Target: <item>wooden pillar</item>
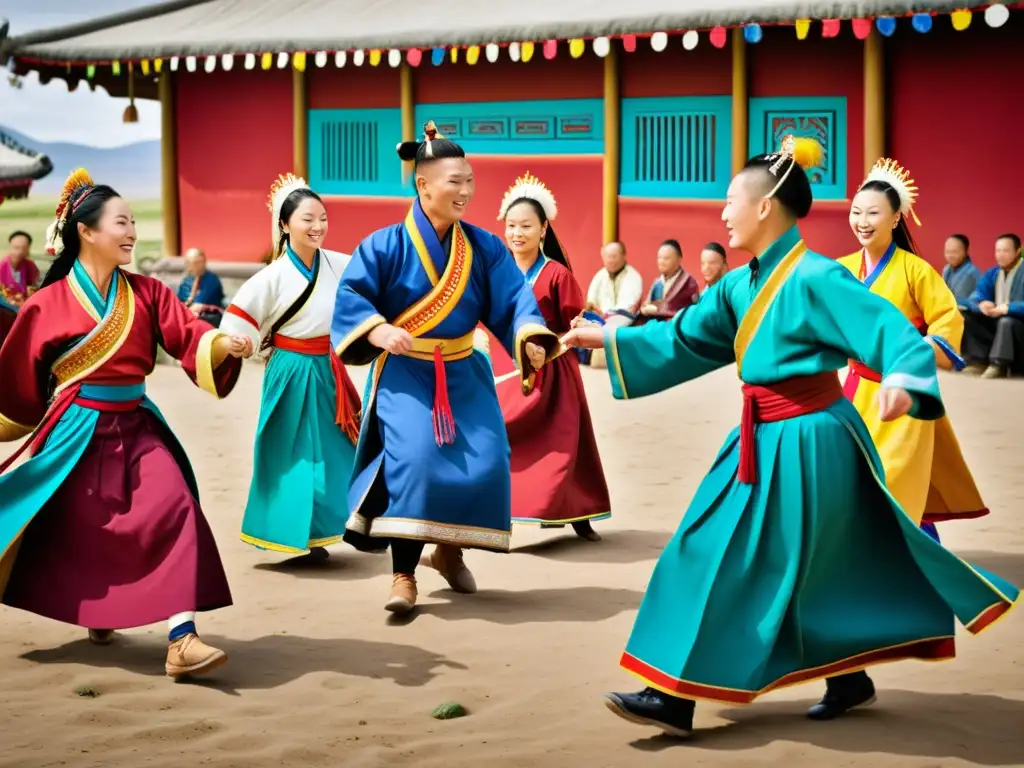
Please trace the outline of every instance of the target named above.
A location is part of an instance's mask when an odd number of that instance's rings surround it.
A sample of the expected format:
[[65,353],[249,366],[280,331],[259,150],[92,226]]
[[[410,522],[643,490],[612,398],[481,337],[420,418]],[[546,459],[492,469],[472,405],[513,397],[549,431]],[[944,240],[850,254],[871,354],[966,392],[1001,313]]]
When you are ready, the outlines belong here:
[[308,180],[308,87],[305,69],[292,68],[293,121],[293,173]]
[[[739,172],[745,165],[750,156],[749,145],[748,79],[747,50],[742,28],[733,28],[731,32],[732,70],[732,166],[734,174]],[[775,151],[772,147],[766,151]]]
[[863,136],[864,164],[864,173],[865,177],[878,159],[886,155],[885,141],[887,121],[884,82],[884,61],[882,37],[876,29],[872,29],[864,43],[864,72],[863,76],[864,96],[864,132]]
[[604,61],[604,154],[603,177],[603,243],[618,240],[618,217],[621,153],[621,112],[620,85],[617,48],[614,43]]
[[[403,61],[400,67],[400,97],[402,136],[402,142],[412,141],[416,139],[417,132],[415,122],[415,105],[413,75],[412,69],[407,62]],[[412,161],[403,163],[405,174],[412,174]]]
[[163,256],[176,256],[181,255],[179,189],[178,185],[177,130],[174,91],[171,71],[165,66],[158,82],[158,87],[161,106],[161,200],[163,231]]

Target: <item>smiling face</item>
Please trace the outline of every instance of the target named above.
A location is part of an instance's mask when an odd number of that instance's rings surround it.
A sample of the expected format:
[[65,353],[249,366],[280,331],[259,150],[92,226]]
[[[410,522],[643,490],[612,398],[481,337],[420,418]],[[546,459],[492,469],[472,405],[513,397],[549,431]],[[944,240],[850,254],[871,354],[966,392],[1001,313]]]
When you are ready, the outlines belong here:
[[308,250],[314,250],[321,248],[328,231],[328,219],[326,210],[322,202],[312,197],[306,197],[298,205],[287,221],[284,228],[289,235],[289,241],[293,248],[298,248]]
[[858,192],[852,203],[849,218],[851,228],[862,247],[877,251],[884,251],[892,242],[894,230],[900,219],[899,211],[894,210],[886,194],[878,190],[866,189]]
[[520,201],[511,206],[507,212],[505,220],[505,237],[507,245],[514,255],[518,257],[527,257],[535,255],[539,252],[541,240],[546,236],[547,224],[542,222],[533,204],[527,201]]
[[423,163],[417,170],[416,185],[422,207],[435,226],[447,227],[462,219],[475,190],[475,182],[471,165],[465,158],[445,158]]
[[137,237],[134,218],[128,204],[121,197],[112,197],[105,202],[95,230],[82,223],[77,224],[79,234],[83,247],[88,246],[94,258],[111,267],[130,264]]
[[701,252],[701,271],[707,285],[712,285],[719,280],[726,270],[726,264],[725,259],[721,254],[714,250],[710,249],[706,249]]
[[8,253],[10,264],[16,268],[28,257],[30,249],[30,241],[28,236],[20,234],[12,236],[10,240]]
[[727,191],[726,203],[721,216],[729,234],[729,247],[753,252],[764,222],[768,217],[774,202],[764,197],[766,193],[764,180],[758,172],[750,171],[738,174],[731,182]]

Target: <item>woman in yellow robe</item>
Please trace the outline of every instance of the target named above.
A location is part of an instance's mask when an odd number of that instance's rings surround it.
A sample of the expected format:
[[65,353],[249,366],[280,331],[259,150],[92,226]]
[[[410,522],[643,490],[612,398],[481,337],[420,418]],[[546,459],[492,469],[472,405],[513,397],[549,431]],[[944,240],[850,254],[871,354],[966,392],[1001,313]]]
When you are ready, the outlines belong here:
[[[873,292],[891,301],[933,345],[938,366],[947,370],[961,370],[965,364],[959,353],[964,324],[955,298],[934,268],[914,253],[916,249],[907,224],[907,217],[917,218],[912,211],[918,190],[907,172],[892,160],[882,159],[876,164],[853,200],[850,216],[851,228],[862,246],[861,250],[839,260]],[[946,520],[981,517],[988,513],[965,461],[947,414],[937,421],[922,421],[904,417],[885,423],[879,419],[876,397],[880,384],[880,375],[853,359],[844,389],[868,427],[884,466],[887,485],[904,510],[938,540],[933,523]]]

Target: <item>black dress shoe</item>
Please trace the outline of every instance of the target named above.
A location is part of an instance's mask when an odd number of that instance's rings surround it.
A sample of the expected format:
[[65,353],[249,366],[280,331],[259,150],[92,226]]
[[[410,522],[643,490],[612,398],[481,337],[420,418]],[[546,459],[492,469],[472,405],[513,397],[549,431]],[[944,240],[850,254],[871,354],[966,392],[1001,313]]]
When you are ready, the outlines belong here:
[[680,738],[690,737],[693,729],[693,716],[695,705],[692,700],[668,695],[651,688],[634,693],[608,693],[604,695],[605,704],[613,713],[633,723],[654,726],[673,736]]
[[865,671],[860,671],[826,679],[826,692],[822,700],[810,708],[807,713],[808,717],[815,720],[831,720],[844,714],[851,709],[870,705],[876,701],[876,693],[873,683]]

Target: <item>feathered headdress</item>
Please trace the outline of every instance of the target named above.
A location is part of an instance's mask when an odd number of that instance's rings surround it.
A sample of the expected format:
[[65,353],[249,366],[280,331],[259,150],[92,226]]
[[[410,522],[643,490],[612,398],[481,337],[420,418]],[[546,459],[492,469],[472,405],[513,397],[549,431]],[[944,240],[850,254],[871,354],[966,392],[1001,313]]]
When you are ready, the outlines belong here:
[[[794,167],[798,165],[805,170],[812,168],[820,164],[824,155],[824,151],[820,143],[814,139],[810,138],[787,135],[783,139],[780,151],[776,153],[774,161],[769,167],[769,172],[773,175],[779,177],[777,182],[767,197],[772,198],[785,182]],[[785,169],[780,178],[779,173],[785,164]]]
[[887,184],[895,190],[900,200],[900,207],[899,211],[902,215],[911,217],[918,226],[922,226],[913,208],[918,198],[918,187],[910,176],[909,171],[890,158],[881,158],[875,163],[864,182],[879,181]]
[[[55,220],[46,230],[46,250],[48,254],[57,257],[63,250],[63,230],[68,217],[72,210],[70,200],[75,191],[84,188],[90,188],[96,186],[86,169],[79,168],[70,174],[63,186],[59,201],[55,211]],[[75,203],[76,207],[88,193],[84,193]]]
[[272,249],[273,259],[279,256],[280,231],[279,223],[283,202],[293,192],[299,189],[309,189],[308,185],[304,179],[289,173],[278,177],[271,186],[267,201],[267,205],[272,214]]
[[502,200],[499,210],[498,219],[503,221],[510,207],[516,202],[523,199],[529,199],[538,203],[544,211],[545,217],[552,222],[557,216],[558,211],[556,201],[551,191],[535,176],[528,172],[526,174],[516,179],[515,183],[509,188]]

